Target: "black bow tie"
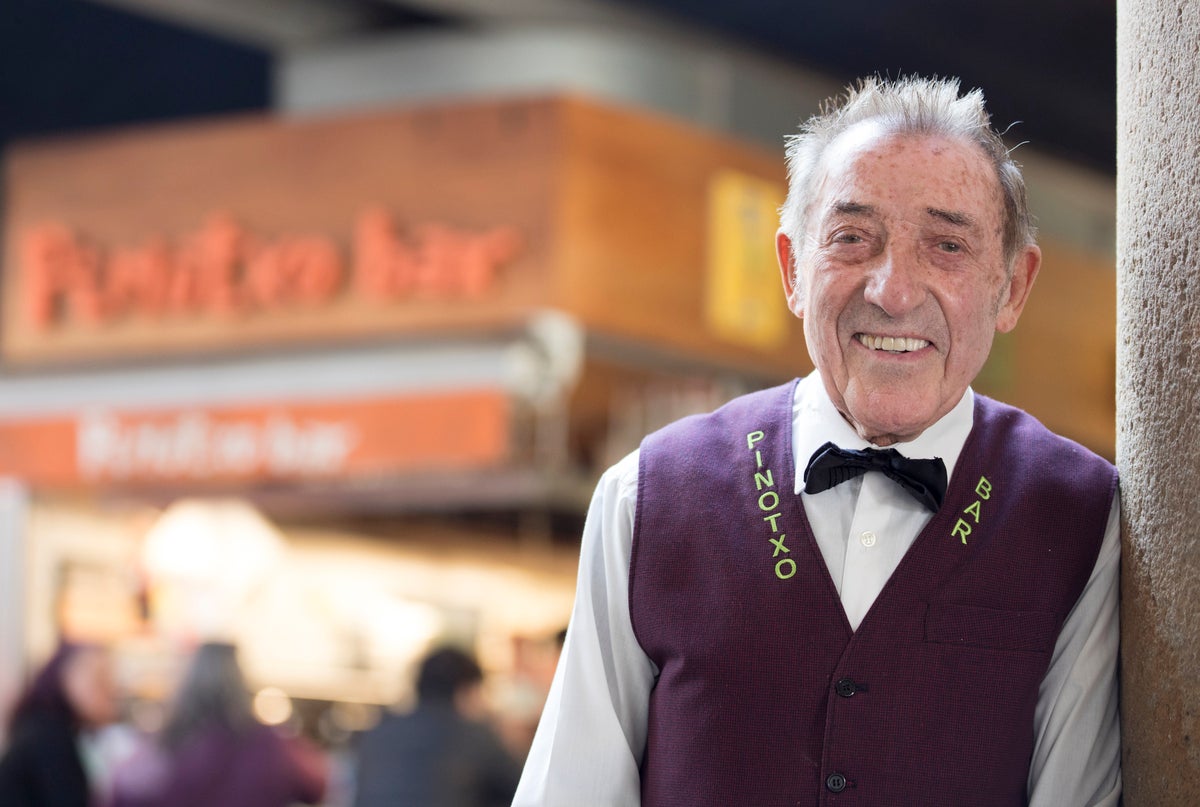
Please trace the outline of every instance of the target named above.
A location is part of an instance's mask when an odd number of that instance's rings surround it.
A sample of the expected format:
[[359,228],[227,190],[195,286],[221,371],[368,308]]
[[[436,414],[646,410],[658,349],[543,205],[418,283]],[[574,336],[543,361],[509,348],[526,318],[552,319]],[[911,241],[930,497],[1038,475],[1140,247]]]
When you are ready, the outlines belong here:
[[908,459],[893,449],[845,450],[828,441],[814,453],[804,472],[805,492],[812,494],[821,492],[872,470],[881,472],[901,485],[907,492],[934,512],[938,510],[945,496],[947,481],[945,465],[942,459]]

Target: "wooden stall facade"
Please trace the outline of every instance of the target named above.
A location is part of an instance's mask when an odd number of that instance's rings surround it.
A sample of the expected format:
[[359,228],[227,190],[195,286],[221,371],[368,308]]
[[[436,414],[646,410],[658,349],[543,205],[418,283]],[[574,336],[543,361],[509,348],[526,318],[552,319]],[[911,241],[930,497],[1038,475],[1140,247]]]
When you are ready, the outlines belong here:
[[[546,307],[576,316],[589,330],[714,361],[790,375],[804,366],[796,361],[799,330],[781,300],[771,247],[774,207],[783,200],[782,164],[755,149],[660,118],[569,97],[438,106],[361,117],[302,121],[246,119],[23,146],[9,159],[4,294],[3,359],[11,365],[64,363],[400,336],[454,334],[509,326]],[[745,298],[740,322],[705,302],[706,294],[732,292]],[[708,264],[717,238],[724,264]],[[710,233],[709,221],[717,214],[723,223]]]

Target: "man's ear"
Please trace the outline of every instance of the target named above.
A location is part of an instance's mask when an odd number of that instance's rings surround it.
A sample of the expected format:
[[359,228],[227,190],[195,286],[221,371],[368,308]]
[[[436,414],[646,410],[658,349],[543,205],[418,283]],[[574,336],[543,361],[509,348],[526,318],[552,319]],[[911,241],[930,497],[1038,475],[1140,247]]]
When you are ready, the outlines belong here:
[[1040,268],[1042,258],[1040,248],[1035,245],[1030,245],[1023,249],[1014,262],[1011,277],[997,313],[996,330],[1003,333],[1011,331],[1016,325],[1026,303]]
[[802,282],[797,276],[798,271],[795,260],[795,254],[791,238],[782,230],[778,230],[776,238],[776,252],[788,307],[796,316],[802,318],[804,314],[804,294],[801,286]]

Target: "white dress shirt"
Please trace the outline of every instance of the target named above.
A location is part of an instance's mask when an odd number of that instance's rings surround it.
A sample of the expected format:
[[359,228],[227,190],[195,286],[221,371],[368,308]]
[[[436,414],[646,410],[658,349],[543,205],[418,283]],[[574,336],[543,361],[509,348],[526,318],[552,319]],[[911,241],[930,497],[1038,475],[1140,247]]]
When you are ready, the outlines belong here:
[[[575,605],[559,666],[513,803],[514,807],[635,807],[640,804],[639,767],[646,741],[649,698],[658,672],[635,638],[629,614],[628,577],[637,489],[638,457],[636,450],[607,471],[599,481],[583,532]],[[1121,790],[1116,674],[1118,642],[1119,502],[1114,499],[1099,555],[1090,578],[1061,632],[1040,690],[1035,716],[1035,742],[1028,783],[1030,807],[1116,806]],[[818,494],[803,493],[799,475],[794,484],[851,626],[856,629],[905,553],[933,514],[881,473],[870,472]],[[815,371],[798,384],[793,404],[793,452],[798,470],[826,440],[854,450],[869,446],[836,411]],[[911,442],[891,446],[909,458],[942,457],[950,479],[973,422],[973,393],[969,390],[953,410]]]

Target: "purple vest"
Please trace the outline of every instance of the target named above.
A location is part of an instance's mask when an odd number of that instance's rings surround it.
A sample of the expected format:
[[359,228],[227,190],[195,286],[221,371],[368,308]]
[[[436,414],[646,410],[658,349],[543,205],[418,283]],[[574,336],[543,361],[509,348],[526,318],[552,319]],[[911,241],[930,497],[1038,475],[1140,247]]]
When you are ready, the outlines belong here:
[[795,489],[791,445],[793,383],[736,399],[712,414],[687,418],[647,437],[641,448],[638,499],[630,571],[631,618],[637,639],[661,672],[650,699],[647,747],[642,764],[643,805],[790,807],[813,805],[1023,805],[1034,740],[1034,710],[1058,633],[1093,570],[1116,486],[1114,467],[1013,408],[976,395],[973,428],[961,453],[943,505],[914,543],[856,631],[851,630]]

